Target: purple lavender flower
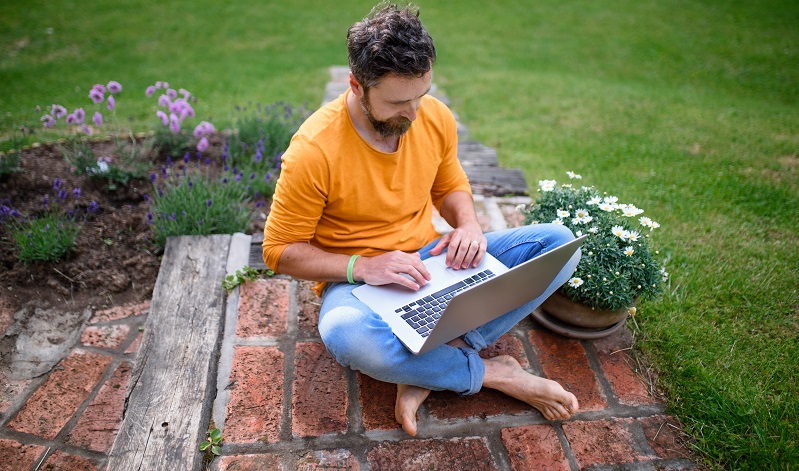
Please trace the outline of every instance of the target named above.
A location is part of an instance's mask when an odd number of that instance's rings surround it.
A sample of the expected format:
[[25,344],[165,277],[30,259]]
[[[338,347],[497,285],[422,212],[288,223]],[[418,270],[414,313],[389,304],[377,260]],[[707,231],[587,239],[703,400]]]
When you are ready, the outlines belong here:
[[61,187],[63,183],[59,178],[54,179],[54,183],[53,187],[55,190],[59,190]]
[[108,104],[107,106],[110,111],[114,109],[115,105],[115,100],[113,96],[109,94],[108,99]]
[[57,104],[53,104],[51,108],[51,112],[52,116],[56,119],[60,119],[62,117],[66,116],[67,112],[66,108],[62,106]]
[[54,117],[48,114],[41,117],[41,120],[44,128],[53,128],[56,123],[56,121]]
[[79,199],[81,195],[81,189],[79,188],[74,188],[72,193],[74,198],[77,199]]
[[161,173],[164,178],[168,177],[167,176],[167,170],[165,165],[162,165],[161,169]]
[[58,198],[63,201],[64,199],[65,201],[67,197],[67,193],[65,189],[61,189],[58,193]]
[[104,100],[104,96],[102,92],[96,88],[94,88],[90,91],[89,96],[89,98],[96,104],[102,103]]
[[97,202],[96,201],[92,201],[88,206],[87,208],[87,212],[91,214],[92,214],[96,213],[99,209],[99,206]]
[[169,119],[167,115],[163,111],[159,110],[156,112],[156,116],[161,119],[162,123],[165,127],[169,125]]
[[144,194],[143,197],[143,199],[144,201],[149,203],[150,198],[148,194]]
[[148,98],[151,97],[156,90],[156,87],[151,85],[152,86],[148,86],[145,92],[145,93]]
[[209,147],[209,143],[207,138],[206,137],[202,137],[198,143],[197,146],[197,150],[201,152],[204,152]]
[[152,174],[151,172],[150,179],[151,183],[154,183],[156,181],[157,177],[156,173],[154,171]]
[[[96,126],[101,126],[103,122],[103,120],[102,116],[100,112],[95,112],[93,116],[92,120]],[[111,98],[110,96],[109,99]]]
[[122,87],[121,84],[115,81],[110,81],[107,86],[109,93],[114,93],[114,94],[118,93],[122,91]]
[[187,151],[184,155],[183,160],[185,164],[189,163],[190,159],[190,153],[188,152]]
[[208,206],[206,207],[211,207],[213,203],[213,200],[211,199],[209,199],[206,204]]
[[202,226],[204,223],[203,219],[198,219],[198,221],[197,222],[199,226]]

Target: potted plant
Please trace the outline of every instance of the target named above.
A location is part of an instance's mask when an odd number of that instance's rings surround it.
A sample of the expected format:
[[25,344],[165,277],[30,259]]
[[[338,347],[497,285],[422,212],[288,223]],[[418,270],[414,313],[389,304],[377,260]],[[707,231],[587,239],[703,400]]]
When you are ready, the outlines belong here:
[[[581,247],[582,257],[571,279],[546,301],[533,315],[541,323],[559,333],[575,338],[595,338],[610,334],[622,326],[628,315],[634,314],[636,301],[654,297],[660,293],[661,283],[667,280],[668,274],[654,256],[659,254],[650,246],[650,235],[660,225],[646,216],[642,216],[643,210],[632,204],[619,203],[617,198],[601,192],[594,187],[576,186],[569,183],[558,186],[556,180],[541,180],[538,198],[531,205],[520,205],[519,210],[524,214],[526,224],[550,223],[566,225],[577,236],[589,234]],[[567,171],[570,180],[580,180],[582,176]]]

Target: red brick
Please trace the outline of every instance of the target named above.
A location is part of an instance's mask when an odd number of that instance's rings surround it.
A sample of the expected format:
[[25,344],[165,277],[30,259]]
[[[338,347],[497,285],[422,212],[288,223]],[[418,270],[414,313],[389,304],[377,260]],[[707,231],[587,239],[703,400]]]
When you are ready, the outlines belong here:
[[148,300],[140,303],[131,303],[95,312],[90,321],[91,324],[121,319],[129,317],[143,315],[149,313],[151,302]]
[[506,222],[508,228],[512,228],[519,227],[524,225],[525,217],[516,207],[518,205],[510,204],[500,204],[500,209]]
[[141,346],[141,344],[143,336],[141,331],[139,331],[136,337],[133,341],[125,351],[125,353],[138,353]]
[[635,372],[632,366],[635,362],[634,358],[628,353],[632,347],[632,339],[628,329],[621,329],[612,335],[595,341],[593,346],[597,351],[602,371],[610,383],[621,404],[634,405],[641,405],[659,403],[658,399],[653,396],[643,379]]
[[607,404],[600,390],[596,376],[591,369],[584,349],[579,341],[565,338],[541,329],[530,330],[530,339],[538,352],[538,357],[544,372],[548,378],[557,382],[577,397],[581,411],[602,410]]
[[75,427],[71,432],[67,442],[77,446],[101,452],[108,452],[116,436],[122,421],[122,415],[126,394],[131,372],[131,365],[127,362],[122,362],[115,371],[113,376],[100,388],[96,397],[83,413],[79,419]]
[[287,469],[281,463],[281,459],[280,455],[268,454],[261,455],[249,454],[247,455],[242,455],[221,457],[214,461],[214,465],[213,469],[220,471],[244,471],[283,470]]
[[659,457],[666,459],[683,458],[691,458],[691,453],[685,445],[685,435],[680,424],[674,417],[661,415],[638,419],[642,426],[645,435],[650,445]]
[[301,334],[307,336],[316,335],[318,331],[317,329],[319,313],[321,305],[321,300],[312,289],[316,283],[309,281],[300,281],[297,290],[298,320],[298,328]]
[[0,439],[0,458],[4,471],[29,471],[45,450],[44,446],[24,445],[13,440],[4,439]]
[[93,471],[97,469],[97,463],[87,458],[67,454],[61,451],[57,451],[50,455],[44,464],[40,469],[44,471]]
[[0,414],[4,414],[14,401],[32,381],[30,379],[22,380],[13,380],[8,377],[5,372],[0,371]]
[[277,441],[280,435],[284,388],[283,353],[276,347],[239,346],[235,349],[230,378],[230,400],[227,406],[224,428],[224,437],[226,442],[233,443],[253,442],[258,440]]
[[397,385],[383,382],[359,373],[357,375],[359,387],[359,401],[361,405],[361,414],[363,426],[366,431],[377,430],[391,430],[400,429],[401,425],[396,421],[394,409],[396,400]]
[[560,470],[567,471],[571,469],[555,430],[551,425],[531,425],[520,427],[508,428],[501,430],[501,438],[507,450],[511,462],[511,466],[514,471],[530,471],[541,470],[556,471]]
[[285,333],[287,329],[287,318],[290,301],[290,281],[283,279],[260,279],[246,282],[240,285],[239,315],[236,336],[241,337],[251,337],[256,336],[277,337]]
[[339,470],[360,471],[360,466],[355,456],[347,450],[338,449],[340,450],[326,450],[307,453],[299,459],[296,470],[301,471],[334,470]]
[[347,408],[348,404],[346,374],[346,369],[335,361],[321,342],[307,342],[297,344],[295,359],[295,379],[293,384],[292,429],[295,436],[314,436],[328,433],[347,432]]
[[638,454],[632,446],[633,438],[627,427],[632,423],[632,419],[612,419],[608,420],[567,422],[563,423],[563,429],[581,469],[591,466],[604,464],[609,465],[621,464],[647,458]]
[[464,470],[478,470],[485,471],[499,469],[490,454],[484,439],[480,438],[459,438],[447,440],[409,440],[397,442],[382,442],[367,453],[367,460],[374,470],[417,470],[421,469]]
[[55,369],[47,380],[33,395],[9,426],[18,431],[32,434],[49,439],[53,439],[76,411],[78,407],[89,395],[111,361],[110,357],[75,349]]
[[530,364],[521,341],[515,337],[508,334],[505,334],[492,344],[480,352],[480,356],[485,359],[503,355],[509,355],[515,358],[523,368],[529,368]]
[[81,343],[84,345],[110,349],[118,349],[127,337],[131,327],[124,325],[115,325],[113,326],[90,326],[85,329],[81,336]]

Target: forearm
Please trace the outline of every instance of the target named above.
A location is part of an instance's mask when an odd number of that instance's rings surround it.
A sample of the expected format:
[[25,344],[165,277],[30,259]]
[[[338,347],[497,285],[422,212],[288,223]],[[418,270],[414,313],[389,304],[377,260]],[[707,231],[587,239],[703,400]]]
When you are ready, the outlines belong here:
[[295,243],[286,247],[279,260],[279,272],[297,278],[317,281],[330,282],[347,281],[347,271],[350,255],[330,253],[307,243]]
[[479,228],[479,224],[474,207],[474,202],[471,194],[463,191],[456,191],[449,194],[444,200],[441,205],[440,214],[453,228],[457,228],[471,225]]

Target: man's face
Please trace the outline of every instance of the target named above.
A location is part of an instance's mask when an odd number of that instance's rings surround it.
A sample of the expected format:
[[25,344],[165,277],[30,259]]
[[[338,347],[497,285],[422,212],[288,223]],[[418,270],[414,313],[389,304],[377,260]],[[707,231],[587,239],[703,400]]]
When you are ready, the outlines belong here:
[[400,136],[407,132],[416,116],[416,112],[421,103],[421,98],[429,92],[431,80],[431,72],[420,77],[408,78],[396,76],[384,77],[377,86],[365,90],[360,100],[363,112],[376,131],[383,137]]

